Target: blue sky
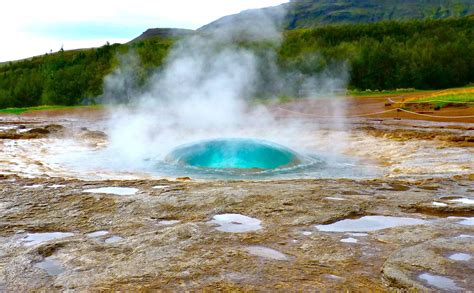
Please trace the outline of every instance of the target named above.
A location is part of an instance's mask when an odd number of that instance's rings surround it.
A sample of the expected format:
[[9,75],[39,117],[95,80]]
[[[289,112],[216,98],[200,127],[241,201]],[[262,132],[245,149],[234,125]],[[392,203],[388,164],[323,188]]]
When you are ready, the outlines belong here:
[[17,0],[13,1],[4,1],[0,6],[2,13],[0,20],[0,33],[3,37],[0,52],[0,62],[25,58],[59,50],[62,46],[65,50],[100,46],[106,43],[126,42],[137,36],[148,28],[161,27],[171,27],[195,29],[225,15],[236,13],[246,9],[256,8],[277,5],[289,1],[275,0],[175,0],[168,1],[160,0],[136,0],[132,1],[122,0],[83,0],[74,2],[63,0]]

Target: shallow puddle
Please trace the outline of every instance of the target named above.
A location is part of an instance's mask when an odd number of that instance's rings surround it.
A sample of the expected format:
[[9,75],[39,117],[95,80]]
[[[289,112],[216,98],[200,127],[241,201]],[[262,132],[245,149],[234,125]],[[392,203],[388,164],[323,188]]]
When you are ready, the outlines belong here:
[[210,221],[207,223],[216,224],[220,226],[216,228],[218,231],[225,232],[236,233],[251,232],[256,231],[261,229],[261,221],[257,219],[242,215],[238,214],[223,214],[214,216],[212,221]]
[[419,275],[419,279],[423,280],[429,285],[439,289],[448,290],[460,290],[461,288],[457,286],[455,282],[449,278],[442,276],[434,275],[427,273],[423,273]]
[[87,237],[94,238],[107,235],[108,233],[109,235],[109,232],[104,230],[105,231],[98,231],[90,233],[87,234]]
[[347,200],[345,198],[335,197],[325,197],[326,200],[337,201],[343,201]]
[[57,184],[53,185],[48,186],[48,188],[57,189],[66,187],[66,185],[62,185]]
[[246,247],[246,249],[249,254],[261,257],[270,259],[283,261],[288,259],[286,255],[276,250],[262,246],[248,246],[250,247]]
[[123,240],[123,238],[119,236],[113,236],[111,237],[106,239],[105,242],[105,243],[110,244],[118,242],[122,240]]
[[137,188],[119,187],[105,187],[103,188],[89,189],[82,191],[86,193],[104,194],[123,195],[132,195],[137,194],[138,190]]
[[47,257],[42,261],[33,265],[36,267],[44,270],[51,276],[56,276],[64,272],[66,270],[65,269],[60,261],[55,258],[51,256]]
[[461,198],[457,199],[449,200],[449,202],[458,203],[469,205],[473,205],[474,204],[474,200],[466,198]]
[[445,203],[437,202],[432,202],[433,207],[434,206],[443,207],[449,206]]
[[457,261],[468,261],[473,258],[472,257],[470,254],[462,253],[455,253],[451,255],[450,254],[449,259]]
[[75,236],[74,235],[73,233],[55,232],[50,232],[48,233],[28,233],[26,237],[21,240],[24,246],[32,246],[46,242],[54,239],[58,239]]
[[180,223],[180,221],[178,220],[161,220],[163,221],[159,221],[158,224],[161,225],[167,226],[172,225],[174,225]]
[[469,217],[467,218],[463,218],[465,219],[461,221],[458,223],[462,225],[466,225],[473,226],[474,224],[474,217]]
[[345,238],[340,240],[340,242],[347,243],[358,243],[358,240],[354,238],[350,237],[349,238]]
[[43,187],[43,185],[39,184],[34,185],[24,186],[24,188],[29,189],[38,189]]
[[376,231],[384,229],[402,226],[415,225],[425,224],[428,222],[420,219],[401,217],[379,216],[366,216],[358,219],[347,219],[336,222],[331,224],[325,225],[316,225],[315,227],[319,230],[325,232],[365,232]]

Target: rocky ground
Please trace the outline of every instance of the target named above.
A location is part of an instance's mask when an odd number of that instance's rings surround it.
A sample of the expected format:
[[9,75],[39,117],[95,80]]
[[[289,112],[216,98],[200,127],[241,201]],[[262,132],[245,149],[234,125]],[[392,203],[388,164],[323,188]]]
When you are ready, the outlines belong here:
[[[472,129],[464,125],[433,125],[429,128],[414,124],[369,122],[354,122],[354,131],[364,134],[353,139],[353,152],[361,156],[369,152],[389,170],[377,179],[328,179],[264,181],[221,181],[140,179],[136,180],[82,180],[45,172],[32,173],[10,172],[12,159],[5,151],[13,141],[76,137],[95,145],[106,139],[105,133],[80,127],[72,128],[69,122],[34,121],[4,122],[3,141],[2,176],[0,180],[0,291],[72,291],[191,290],[198,289],[248,291],[271,290],[349,290],[353,291],[407,289],[450,291],[474,291],[474,177],[469,156],[472,152]],[[441,150],[448,155],[440,160],[445,171],[413,177],[408,170],[419,170],[424,166],[407,167],[408,152]],[[368,142],[378,142],[379,154],[376,149],[367,150]],[[455,166],[451,160],[456,155],[464,157]],[[43,163],[35,162],[39,170]]]

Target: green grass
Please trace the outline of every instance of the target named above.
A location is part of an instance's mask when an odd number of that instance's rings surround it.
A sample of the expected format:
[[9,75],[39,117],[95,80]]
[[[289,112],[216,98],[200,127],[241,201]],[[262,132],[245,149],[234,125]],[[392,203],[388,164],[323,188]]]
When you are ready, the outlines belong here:
[[59,106],[42,106],[32,107],[16,108],[12,108],[0,109],[0,113],[8,114],[19,115],[29,112],[35,111],[52,110],[72,109],[83,108],[101,108],[102,106],[103,105],[82,106],[63,106],[57,105]]
[[349,90],[347,94],[348,94],[348,96],[358,97],[371,96],[385,96],[401,95],[406,94],[423,92],[423,90],[418,90],[411,88],[407,88],[409,89],[386,90],[381,90],[383,91],[375,90],[367,90],[363,91],[357,90]]
[[435,108],[443,108],[449,105],[458,104],[463,105],[461,104],[465,103],[469,106],[474,107],[474,93],[465,93],[461,94],[451,94],[440,96],[430,97],[424,98],[417,100],[409,102],[412,103],[428,103],[432,104]]

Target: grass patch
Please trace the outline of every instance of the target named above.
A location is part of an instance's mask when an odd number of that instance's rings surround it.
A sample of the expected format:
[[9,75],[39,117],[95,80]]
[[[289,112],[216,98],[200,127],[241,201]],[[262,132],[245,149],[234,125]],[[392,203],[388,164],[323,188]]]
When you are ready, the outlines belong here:
[[434,107],[440,109],[449,106],[461,105],[474,106],[474,93],[463,93],[459,94],[450,94],[439,96],[430,97],[418,99],[419,100],[410,101],[410,103],[428,103],[433,105]]
[[367,97],[374,96],[385,96],[401,95],[406,94],[423,92],[423,90],[417,90],[412,88],[408,88],[406,89],[386,90],[378,91],[380,90],[363,90],[365,91],[357,90],[349,90],[347,94],[348,94],[348,96],[358,97],[362,97],[369,96]]
[[102,105],[80,106],[62,106],[56,105],[58,106],[40,106],[32,107],[16,108],[12,108],[0,109],[0,113],[8,114],[19,115],[29,112],[37,111],[52,110],[74,109],[83,108],[89,108],[93,109],[102,107]]

